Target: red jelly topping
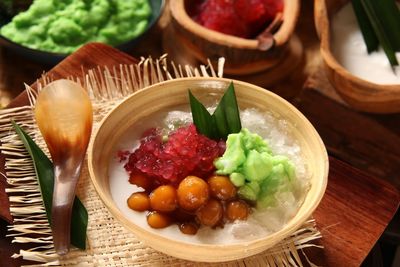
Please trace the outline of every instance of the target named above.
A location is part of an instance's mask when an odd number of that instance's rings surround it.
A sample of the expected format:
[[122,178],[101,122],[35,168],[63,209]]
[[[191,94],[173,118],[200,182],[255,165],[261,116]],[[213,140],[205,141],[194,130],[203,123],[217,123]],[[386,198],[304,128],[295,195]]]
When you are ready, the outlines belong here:
[[130,174],[139,172],[155,179],[160,183],[178,183],[184,178],[189,175],[195,175],[201,177],[205,177],[211,174],[215,169],[213,163],[214,159],[222,155],[224,151],[224,144],[210,139],[198,133],[194,124],[190,124],[189,126],[180,128],[169,135],[167,142],[163,143],[161,134],[155,129],[146,132],[141,141],[139,148],[129,155],[129,159],[124,167]]
[[197,1],[188,11],[190,16],[192,16],[196,22],[210,29],[223,33],[245,38],[252,38],[266,28],[268,24],[272,21],[277,13],[283,11],[283,0],[206,0],[202,1]]

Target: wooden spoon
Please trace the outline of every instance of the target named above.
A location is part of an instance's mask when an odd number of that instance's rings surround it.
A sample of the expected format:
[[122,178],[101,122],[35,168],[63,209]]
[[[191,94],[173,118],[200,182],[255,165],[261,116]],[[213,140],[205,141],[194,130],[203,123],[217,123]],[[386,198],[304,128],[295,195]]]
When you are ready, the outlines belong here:
[[76,185],[80,174],[81,168],[86,152],[91,133],[93,117],[91,102],[85,90],[79,85],[71,81],[62,79],[53,82],[44,87],[39,94],[35,108],[35,115],[37,123],[50,152],[54,165],[55,179],[52,206],[51,224],[55,249],[58,254],[63,255],[69,251],[70,237],[70,227],[72,207],[74,199]]

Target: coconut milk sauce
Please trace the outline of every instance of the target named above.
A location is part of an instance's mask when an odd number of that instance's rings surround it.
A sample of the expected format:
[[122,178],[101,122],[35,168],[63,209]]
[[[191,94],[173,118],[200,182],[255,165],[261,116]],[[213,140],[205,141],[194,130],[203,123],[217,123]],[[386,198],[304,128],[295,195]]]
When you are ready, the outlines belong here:
[[[351,4],[349,3],[342,8],[333,18],[331,27],[332,37],[331,41],[332,51],[335,57],[341,65],[354,75],[360,78],[374,83],[383,84],[400,84],[400,67],[396,67],[394,73],[387,58],[382,48],[370,54],[367,53],[367,49],[360,30]],[[400,53],[396,53],[396,55],[400,63]]]

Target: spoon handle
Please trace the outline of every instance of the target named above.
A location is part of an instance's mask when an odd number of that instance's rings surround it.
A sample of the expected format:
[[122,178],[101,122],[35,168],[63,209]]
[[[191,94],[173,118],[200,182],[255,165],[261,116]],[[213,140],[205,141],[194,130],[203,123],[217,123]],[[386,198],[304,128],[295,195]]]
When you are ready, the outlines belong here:
[[78,164],[80,165],[71,167],[61,168],[55,164],[55,180],[52,204],[51,225],[52,229],[54,246],[57,254],[62,255],[68,254],[70,242],[70,230],[72,209],[75,196],[75,191],[81,168],[81,163]]

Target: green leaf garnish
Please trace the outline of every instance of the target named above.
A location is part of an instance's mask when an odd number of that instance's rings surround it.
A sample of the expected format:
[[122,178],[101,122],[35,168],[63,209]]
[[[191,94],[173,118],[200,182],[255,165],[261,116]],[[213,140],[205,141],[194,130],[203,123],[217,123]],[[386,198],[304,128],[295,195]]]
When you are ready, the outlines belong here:
[[189,97],[191,110],[193,121],[196,126],[198,131],[202,134],[212,139],[217,138],[217,132],[215,128],[214,127],[213,118],[204,106],[198,99],[194,97],[194,96],[189,89]]
[[241,124],[238,105],[233,84],[232,81],[221,99],[212,116],[200,101],[194,97],[189,89],[189,97],[193,121],[200,133],[212,139],[226,139],[229,134],[238,132],[242,129]]
[[373,29],[370,21],[369,20],[368,16],[363,7],[361,0],[352,0],[353,9],[355,13],[365,44],[366,44],[368,53],[370,53],[377,50],[379,45],[379,41]]
[[367,47],[368,53],[372,52],[378,48],[378,43],[381,45],[392,67],[393,66],[399,65],[398,61],[395,54],[396,51],[400,51],[400,33],[398,29],[400,29],[400,12],[394,0],[382,0],[378,1],[374,0],[352,0],[353,8]]
[[386,34],[388,35],[389,42],[395,51],[400,51],[400,31],[399,33],[400,25],[400,11],[398,5],[396,4],[396,0],[384,0],[374,1],[368,0],[373,5],[374,9],[377,13],[377,15],[381,22]]
[[[54,168],[52,163],[45,154],[27,133],[22,130],[23,129],[12,120],[12,124],[16,132],[22,141],[25,147],[32,159],[34,164],[34,168],[37,176],[48,220],[51,226],[51,212],[53,192],[54,182]],[[71,244],[78,248],[82,249],[86,249],[86,231],[88,223],[88,214],[86,209],[79,198],[75,197],[73,205],[71,221]]]
[[219,120],[218,118],[217,120],[217,116],[216,114],[218,110],[219,106],[221,110],[223,110],[222,114],[224,115],[224,119],[228,128],[228,132],[226,136],[231,133],[236,133],[240,131],[242,127],[241,124],[238,105],[235,93],[233,82],[231,82],[227,90],[223,96],[216,110],[213,115],[214,117],[215,115],[218,124]]

